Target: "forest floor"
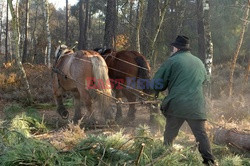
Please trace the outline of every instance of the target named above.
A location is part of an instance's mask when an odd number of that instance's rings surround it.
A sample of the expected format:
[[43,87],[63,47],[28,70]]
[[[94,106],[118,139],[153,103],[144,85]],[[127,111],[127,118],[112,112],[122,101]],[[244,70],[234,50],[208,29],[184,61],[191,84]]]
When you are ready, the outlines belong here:
[[[15,109],[18,113],[23,112],[33,111],[37,112],[48,129],[46,133],[40,134],[35,134],[34,138],[39,139],[48,140],[55,146],[60,147],[62,143],[67,144],[60,138],[59,142],[57,137],[66,137],[62,132],[68,129],[74,130],[74,128],[69,121],[73,115],[73,101],[68,94],[65,101],[65,102],[70,114],[69,120],[62,120],[56,111],[56,107],[53,98],[51,82],[51,72],[46,66],[26,64],[24,65],[31,88],[31,92],[34,98],[34,103],[31,107],[26,105],[26,96],[20,79],[17,74],[17,69],[11,67],[9,68],[2,68],[0,75],[0,121],[6,121],[11,114],[16,114]],[[250,131],[250,88],[249,81],[246,85],[243,90],[244,70],[241,66],[237,66],[235,76],[235,85],[234,89],[235,93],[233,97],[229,99],[227,96],[227,81],[229,77],[229,68],[227,64],[214,67],[214,75],[212,81],[212,99],[206,99],[209,107],[208,118],[206,125],[209,136],[212,141],[214,132],[215,128],[223,127],[229,129],[235,129],[249,133]],[[151,137],[162,141],[165,121],[162,116],[157,118],[157,127],[153,126],[149,123],[149,109],[145,106],[137,105],[136,120],[133,122],[126,118],[126,115],[128,108],[124,106],[123,111],[124,119],[120,122],[107,125],[97,125],[96,128],[85,129],[83,133],[87,135],[96,134],[95,135],[116,133],[122,130],[122,133],[131,137],[135,136],[138,128],[142,128],[148,125],[151,132]],[[236,151],[234,149],[229,149],[222,145],[218,148],[214,143],[212,147],[220,161],[220,164],[234,162],[241,160],[244,166],[250,164],[250,157],[249,153]],[[192,147],[196,145],[191,131],[187,124],[183,124],[181,131],[175,142],[178,145],[186,147]],[[220,155],[221,153],[225,153],[224,160]],[[113,103],[113,107],[115,111],[115,104]],[[225,156],[232,156],[227,158],[225,160]],[[65,149],[70,149],[70,146]],[[239,156],[243,158],[238,159]]]

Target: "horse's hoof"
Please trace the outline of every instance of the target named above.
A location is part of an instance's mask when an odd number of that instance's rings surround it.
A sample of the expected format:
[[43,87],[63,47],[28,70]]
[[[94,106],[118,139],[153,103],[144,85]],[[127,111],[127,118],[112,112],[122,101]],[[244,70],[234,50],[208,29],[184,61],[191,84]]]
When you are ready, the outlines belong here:
[[69,115],[69,112],[67,111],[63,111],[59,113],[61,115],[62,119],[68,119]]

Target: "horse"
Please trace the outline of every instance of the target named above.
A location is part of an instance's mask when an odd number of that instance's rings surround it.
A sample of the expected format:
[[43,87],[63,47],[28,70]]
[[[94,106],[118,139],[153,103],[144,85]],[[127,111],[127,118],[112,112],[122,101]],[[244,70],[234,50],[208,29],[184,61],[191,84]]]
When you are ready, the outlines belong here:
[[[150,88],[143,85],[143,87],[140,87],[139,84],[145,84],[145,80],[150,82],[150,66],[146,59],[143,55],[136,51],[129,51],[125,50],[121,51],[114,51],[111,49],[96,48],[93,50],[98,52],[102,55],[106,62],[109,69],[109,75],[112,85],[113,83],[112,89],[114,90],[116,98],[121,98],[123,94],[129,102],[135,102],[137,97],[139,96],[137,90],[141,90],[147,94],[151,94],[154,92]],[[135,104],[129,104],[129,110],[127,116],[131,121],[135,120],[135,115],[136,111]],[[122,117],[122,111],[121,104],[117,102],[117,110],[115,119],[119,121]],[[149,119],[152,120],[152,113]]]
[[[68,119],[69,113],[63,104],[63,94],[68,91],[72,92],[74,99],[75,113],[73,118],[73,122],[76,123],[82,118],[81,110],[82,100],[87,110],[86,116],[90,123],[95,122],[94,112],[92,106],[93,100],[98,100],[99,105],[102,109],[102,113],[104,114],[105,119],[112,118],[112,114],[108,111],[108,107],[110,102],[108,96],[112,96],[111,91],[108,73],[108,68],[105,61],[100,54],[94,51],[88,50],[82,50],[74,52],[65,45],[59,45],[55,52],[55,62],[52,69],[52,81],[54,98],[55,98],[57,106],[57,111],[63,119]],[[102,84],[99,83],[98,80],[101,80]]]

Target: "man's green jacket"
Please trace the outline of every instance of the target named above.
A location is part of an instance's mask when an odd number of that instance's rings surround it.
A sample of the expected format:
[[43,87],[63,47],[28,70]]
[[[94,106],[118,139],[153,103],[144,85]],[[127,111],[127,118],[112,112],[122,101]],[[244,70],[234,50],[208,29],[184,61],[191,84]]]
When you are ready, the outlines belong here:
[[203,84],[207,77],[206,70],[201,60],[190,53],[190,51],[178,51],[162,64],[158,71],[155,73],[154,80],[155,81],[154,88],[155,92],[165,91],[168,87],[168,95],[164,99],[161,106],[161,109],[164,115],[170,115],[182,118],[189,119],[206,119],[205,101],[203,93]]

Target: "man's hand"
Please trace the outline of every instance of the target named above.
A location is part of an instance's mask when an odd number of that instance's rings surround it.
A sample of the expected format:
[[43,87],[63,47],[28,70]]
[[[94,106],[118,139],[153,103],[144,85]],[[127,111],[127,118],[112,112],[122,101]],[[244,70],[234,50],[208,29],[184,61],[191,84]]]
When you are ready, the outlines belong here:
[[158,98],[159,94],[158,90],[157,92],[156,90],[154,97],[156,100]]

